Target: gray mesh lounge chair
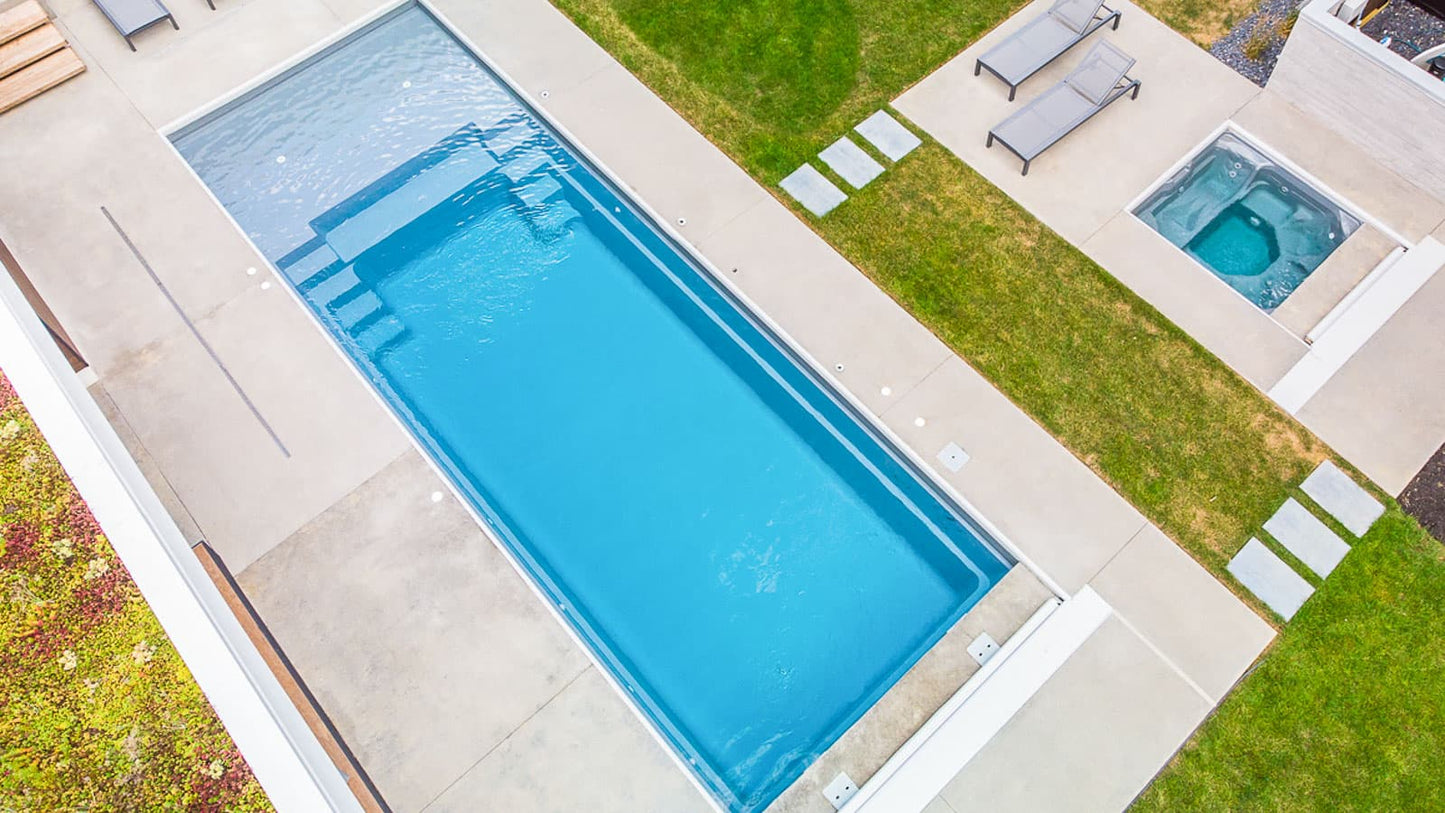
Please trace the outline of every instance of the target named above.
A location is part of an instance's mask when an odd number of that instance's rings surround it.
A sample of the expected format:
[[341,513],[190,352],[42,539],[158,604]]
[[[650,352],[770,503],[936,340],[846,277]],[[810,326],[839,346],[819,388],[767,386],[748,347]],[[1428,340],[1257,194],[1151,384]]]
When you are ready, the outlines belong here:
[[159,0],[93,0],[110,22],[124,38],[132,51],[137,50],[131,38],[135,34],[158,23],[169,21],[175,29],[179,28],[171,13]]
[[1109,9],[1102,0],[1057,0],[1047,12],[1034,19],[1003,41],[991,48],[976,61],[975,75],[985,68],[1009,86],[1009,100],[1013,101],[1017,89],[1024,81],[1093,33],[1112,21],[1112,28],[1117,30],[1121,16],[1119,11]]
[[1022,174],[1027,175],[1032,160],[1094,115],[1128,92],[1136,99],[1141,82],[1126,75],[1136,61],[1109,43],[1101,41],[1094,46],[1079,65],[1062,80],[989,131],[986,147],[991,147],[996,140],[1023,160]]

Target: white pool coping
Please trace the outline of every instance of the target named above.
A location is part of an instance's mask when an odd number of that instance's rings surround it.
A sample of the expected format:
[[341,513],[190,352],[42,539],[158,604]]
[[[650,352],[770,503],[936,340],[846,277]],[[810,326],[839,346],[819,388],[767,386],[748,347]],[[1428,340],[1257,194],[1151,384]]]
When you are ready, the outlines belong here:
[[363,808],[254,645],[112,427],[9,275],[0,273],[0,365],[131,576],[270,799],[279,810],[360,812]]
[[923,810],[988,743],[1113,613],[1111,607],[1088,585],[1065,602],[1048,602],[951,698],[897,751],[842,809],[840,813],[894,813]]
[[1392,253],[1333,310],[1321,321],[1309,350],[1268,392],[1269,397],[1292,415],[1297,414],[1324,386],[1445,264],[1445,246],[1431,237],[1427,237],[1401,254]]

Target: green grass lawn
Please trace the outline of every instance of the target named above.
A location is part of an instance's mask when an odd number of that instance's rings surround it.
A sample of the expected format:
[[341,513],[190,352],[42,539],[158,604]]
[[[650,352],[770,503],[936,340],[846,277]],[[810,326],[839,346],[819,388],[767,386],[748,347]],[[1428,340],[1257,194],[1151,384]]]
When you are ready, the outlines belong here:
[[1260,810],[1445,811],[1445,645],[1445,616],[1438,611],[1445,596],[1445,561],[1440,544],[1394,506],[1342,562],[1316,597],[1294,618],[1252,676],[1243,681],[1134,806],[1135,811]]
[[[930,141],[822,221],[801,215],[839,250],[1205,565],[1231,583],[1222,566],[1320,460],[1332,454],[1321,442],[1135,295],[942,148]],[[1445,701],[1440,690],[1445,669],[1445,624],[1434,610],[1445,598],[1443,549],[1391,502],[1389,512],[1289,626],[1262,665],[1225,703],[1140,801],[1140,809],[1445,809]],[[700,0],[666,4],[629,0],[553,0],[694,125],[768,186],[1009,14],[1013,4],[987,0],[810,3]],[[1216,8],[1174,1],[1164,18],[1177,28],[1204,30]]]
[[814,153],[1007,16],[1025,0],[739,0],[730,3],[713,0],[553,0],[557,6],[744,167],[766,183],[774,184]]

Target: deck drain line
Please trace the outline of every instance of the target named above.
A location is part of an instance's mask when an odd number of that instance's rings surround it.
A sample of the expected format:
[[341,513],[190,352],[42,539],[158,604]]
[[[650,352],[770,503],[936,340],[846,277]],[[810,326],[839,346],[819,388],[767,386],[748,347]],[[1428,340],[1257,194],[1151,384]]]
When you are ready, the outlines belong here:
[[216,365],[230,385],[285,458],[290,458],[291,454],[275,431],[237,381],[209,343],[202,335],[123,228],[105,206],[101,206],[100,210],[137,260],[198,342]]

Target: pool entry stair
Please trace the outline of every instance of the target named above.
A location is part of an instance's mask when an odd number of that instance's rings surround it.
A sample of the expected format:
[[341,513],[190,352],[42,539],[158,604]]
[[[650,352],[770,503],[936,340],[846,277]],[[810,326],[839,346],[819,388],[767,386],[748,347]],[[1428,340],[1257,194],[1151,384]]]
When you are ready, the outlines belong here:
[[523,213],[533,230],[544,239],[557,238],[580,214],[566,198],[562,185],[550,171],[556,163],[540,142],[542,132],[522,115],[508,114],[484,128],[472,121],[313,219],[309,224],[315,236],[283,257],[276,265],[295,287],[337,321],[369,356],[406,339],[406,326],[356,271],[356,262],[444,204],[466,205],[485,199],[488,189],[502,186],[509,190],[505,201]]
[[[1346,556],[1351,548],[1318,514],[1322,513],[1356,537],[1363,537],[1384,512],[1384,506],[1331,461],[1326,460],[1300,485],[1305,501],[1289,498],[1263,526],[1263,531],[1279,545],[1275,550],[1257,536],[1251,538],[1229,563],[1228,571],[1269,607],[1286,620],[1290,620],[1316,590],[1315,586],[1304,576],[1309,575],[1323,582]],[[1276,553],[1280,548],[1303,565],[1304,574]],[[1306,502],[1316,506],[1315,510],[1306,507]]]
[[84,72],[87,68],[38,2],[31,0],[0,13],[0,114],[55,87]]

